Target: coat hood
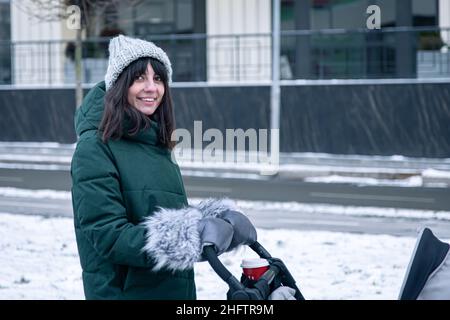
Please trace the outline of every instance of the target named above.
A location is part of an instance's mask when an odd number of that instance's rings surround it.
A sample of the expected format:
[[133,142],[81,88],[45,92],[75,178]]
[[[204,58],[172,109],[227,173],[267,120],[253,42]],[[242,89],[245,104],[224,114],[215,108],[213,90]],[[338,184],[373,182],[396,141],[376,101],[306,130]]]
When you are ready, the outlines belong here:
[[101,121],[104,108],[105,84],[104,80],[94,86],[88,93],[84,99],[81,106],[76,110],[75,119],[75,130],[77,135],[80,136],[85,132],[89,130],[97,130]]

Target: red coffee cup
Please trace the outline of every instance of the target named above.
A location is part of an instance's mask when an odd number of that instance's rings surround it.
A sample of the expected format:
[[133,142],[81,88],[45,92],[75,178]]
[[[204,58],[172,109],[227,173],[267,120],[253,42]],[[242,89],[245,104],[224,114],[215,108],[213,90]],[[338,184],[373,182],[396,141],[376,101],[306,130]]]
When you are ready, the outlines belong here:
[[266,259],[256,258],[254,259],[243,259],[242,262],[241,266],[243,269],[243,274],[251,280],[257,281],[269,268],[269,263]]

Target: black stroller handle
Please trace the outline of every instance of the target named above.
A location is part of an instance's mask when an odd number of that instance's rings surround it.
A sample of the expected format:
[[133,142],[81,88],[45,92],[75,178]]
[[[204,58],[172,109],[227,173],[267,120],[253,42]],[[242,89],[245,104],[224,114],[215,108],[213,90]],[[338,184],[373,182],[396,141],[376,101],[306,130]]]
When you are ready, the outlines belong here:
[[250,244],[250,248],[256,252],[260,257],[264,259],[268,259],[272,258],[270,254],[259,242],[255,241],[251,246]]
[[[213,245],[208,245],[203,248],[203,254],[206,259],[209,263],[213,269],[225,282],[231,286],[236,289],[244,288],[242,284],[229,272],[219,259]],[[271,256],[267,250],[260,244],[256,240],[256,242],[249,246],[262,258],[267,259],[271,258]],[[275,277],[278,273],[279,269],[275,274]],[[237,282],[240,285],[236,285]]]
[[295,280],[287,268],[281,260],[276,258],[272,258],[270,254],[261,244],[256,241],[256,242],[249,246],[251,247],[260,257],[269,260],[271,264],[277,266],[282,273],[283,284],[291,288],[295,289],[296,292],[294,296],[298,300],[305,300],[296,284]]
[[219,259],[213,245],[208,245],[203,248],[203,255],[209,263],[213,269],[219,276],[224,281],[229,285],[229,287],[235,290],[244,290],[245,288],[226,268]]
[[[270,264],[269,270],[267,270],[261,278],[260,282],[265,284],[259,287],[259,292],[250,292],[249,296],[244,293],[249,290],[235,277],[229,272],[219,259],[213,245],[205,246],[203,249],[203,255],[220,278],[227,283],[231,291],[242,293],[245,295],[238,295],[236,299],[255,299],[260,300],[268,296],[270,292],[267,291],[268,287],[279,273],[282,272],[282,283],[287,286],[296,290],[295,297],[298,300],[305,300],[295,283],[294,279],[284,264],[280,259],[274,258],[269,253],[261,244],[256,241],[256,242],[248,246],[255,251],[261,258],[269,260]],[[254,291],[258,289],[253,289]]]

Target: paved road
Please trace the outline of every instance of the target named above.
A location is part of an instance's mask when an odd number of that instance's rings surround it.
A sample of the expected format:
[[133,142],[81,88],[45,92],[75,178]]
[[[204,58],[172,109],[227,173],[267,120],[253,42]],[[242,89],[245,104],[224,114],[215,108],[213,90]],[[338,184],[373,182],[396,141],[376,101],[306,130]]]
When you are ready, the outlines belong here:
[[[450,171],[450,159],[432,158],[412,158],[400,156],[395,157],[370,155],[371,156],[357,155],[345,155],[333,154],[311,153],[288,153],[280,152],[279,157],[280,164],[300,164],[304,165],[340,167],[345,166],[355,167],[378,168],[408,169],[412,170],[417,169],[427,169],[431,168],[439,170]],[[1,161],[6,161],[17,162],[17,156],[23,159],[20,161],[27,161],[21,156],[28,155],[34,155],[49,156],[50,158],[61,157],[68,157],[67,164],[69,164],[73,154],[75,146],[74,144],[50,144],[46,143],[42,144],[37,143],[17,142],[0,142],[0,156],[5,155],[9,157]]]
[[[298,230],[316,230],[359,233],[376,234],[386,234],[398,236],[405,236],[416,237],[418,228],[425,226],[430,227],[435,233],[439,237],[443,239],[450,239],[450,221],[419,219],[372,217],[367,217],[331,214],[284,211],[265,210],[261,211],[249,210],[245,211],[257,227],[269,229],[278,229],[280,228]],[[73,213],[70,199],[49,199],[14,197],[10,197],[0,196],[0,212],[4,213],[42,215],[48,217],[72,217]]]
[[[275,178],[251,179],[200,177],[184,175],[185,186],[189,197],[214,197],[225,196],[236,199],[274,201],[294,201],[304,203],[320,203],[350,206],[368,206],[450,211],[450,188],[375,186],[359,186],[351,184],[335,183],[310,183],[301,181]],[[11,169],[0,168],[0,186],[30,189],[39,189],[70,190],[71,182],[69,170],[55,170]]]
[[401,218],[379,217],[353,216],[334,214],[311,213],[297,212],[285,212],[265,210],[260,212],[250,211],[246,212],[255,225],[261,228],[272,229],[281,228],[299,230],[313,230],[343,232],[371,234],[385,234],[397,236],[405,236],[416,237],[419,229],[426,226],[430,228],[440,239],[450,239],[450,221],[446,221],[433,219],[417,219]]

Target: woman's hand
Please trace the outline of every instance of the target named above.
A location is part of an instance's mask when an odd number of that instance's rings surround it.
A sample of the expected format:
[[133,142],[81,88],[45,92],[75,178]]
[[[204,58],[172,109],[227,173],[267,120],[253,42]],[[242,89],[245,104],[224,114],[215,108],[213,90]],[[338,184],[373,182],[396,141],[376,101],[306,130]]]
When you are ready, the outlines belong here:
[[227,252],[235,248],[239,245],[250,245],[257,241],[257,233],[255,228],[249,219],[243,214],[237,211],[229,210],[220,213],[219,217],[227,222],[232,225],[234,231],[232,240]]
[[233,237],[233,226],[226,221],[219,218],[211,217],[207,217],[202,219],[198,223],[198,229],[201,243],[202,247],[209,245],[214,245],[217,255],[219,255],[226,251],[229,247],[232,241]]

